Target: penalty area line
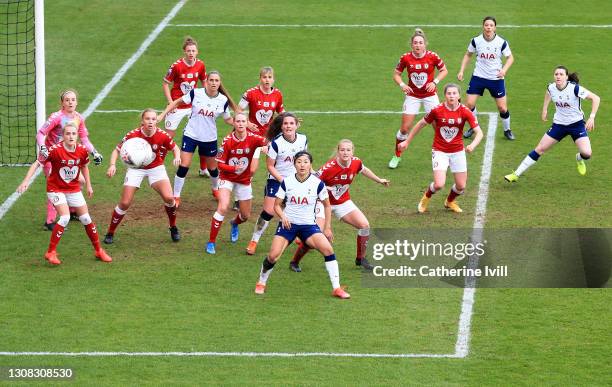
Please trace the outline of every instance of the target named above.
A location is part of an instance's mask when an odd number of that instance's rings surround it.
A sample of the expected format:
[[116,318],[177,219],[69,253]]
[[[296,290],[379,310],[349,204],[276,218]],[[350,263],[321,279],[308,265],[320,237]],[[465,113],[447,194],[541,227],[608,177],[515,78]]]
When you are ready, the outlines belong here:
[[[493,160],[493,156],[495,145],[495,136],[497,128],[498,120],[496,113],[489,113],[489,120],[482,167],[472,233],[471,238],[472,243],[481,243],[483,240],[483,233],[486,217],[486,211]],[[468,276],[465,280],[464,290],[462,298],[461,309],[458,325],[457,341],[455,347],[455,355],[459,358],[464,358],[468,356],[469,352],[469,342],[471,334],[471,323],[475,301],[476,283],[476,278],[472,276]],[[473,255],[469,257],[467,265],[468,269],[474,269],[478,267],[478,256]]]
[[[365,28],[378,28],[382,29],[389,28],[414,28],[418,27],[425,28],[482,28],[482,25],[466,24],[233,24],[229,23],[213,24],[170,24],[169,27],[184,28]],[[499,24],[497,28],[512,28],[516,29],[527,28],[552,28],[612,28],[612,25],[608,24],[536,24],[514,25],[503,25]]]
[[344,353],[322,352],[297,352],[293,353],[289,352],[0,352],[0,356],[52,356],[75,357],[337,357],[360,358],[458,358],[457,354],[430,354],[426,353],[388,354],[366,353]]

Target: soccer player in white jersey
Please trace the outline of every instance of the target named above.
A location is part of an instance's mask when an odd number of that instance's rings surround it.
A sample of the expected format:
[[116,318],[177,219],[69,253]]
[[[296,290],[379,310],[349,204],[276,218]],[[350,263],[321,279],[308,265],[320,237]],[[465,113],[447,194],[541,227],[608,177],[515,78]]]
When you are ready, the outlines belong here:
[[[505,137],[509,140],[515,139],[510,127],[510,112],[508,111],[504,77],[513,63],[514,59],[508,43],[505,39],[496,34],[496,18],[488,16],[483,19],[483,33],[472,39],[462,60],[459,72],[457,76],[459,81],[463,81],[465,68],[472,56],[476,53],[476,65],[467,90],[467,99],[465,105],[476,115],[476,104],[478,97],[483,95],[486,88],[495,101],[502,121]],[[474,132],[468,129],[464,134],[465,139],[471,137]],[[505,65],[502,62],[502,56],[506,57]]]
[[[509,182],[516,182],[521,174],[537,162],[541,155],[568,135],[571,136],[579,151],[576,155],[577,168],[580,175],[586,175],[586,166],[584,161],[590,159],[592,152],[588,132],[595,128],[595,118],[600,102],[600,97],[579,85],[578,75],[574,73],[569,74],[568,69],[564,66],[557,66],[554,70],[554,82],[549,84],[545,93],[541,119],[546,122],[550,101],[554,102],[556,109],[551,127],[543,136],[535,149],[530,152],[519,165],[515,172],[505,176],[505,180]],[[584,114],[581,108],[581,99],[590,99],[592,103],[591,113],[585,125]]]
[[[340,285],[339,268],[331,243],[333,236],[331,228],[331,208],[325,184],[311,173],[312,163],[312,156],[306,151],[299,151],[294,157],[295,173],[288,176],[282,181],[276,195],[274,209],[280,220],[276,233],[271,245],[268,255],[264,258],[260,272],[260,276],[255,288],[255,294],[265,294],[268,279],[276,263],[288,245],[298,236],[306,245],[312,246],[325,257],[325,265],[331,281],[333,290],[332,296],[347,300],[350,296]],[[323,203],[325,214],[325,223],[323,233],[315,221],[315,211],[317,200]]]
[[200,155],[206,159],[207,168],[210,174],[213,196],[217,195],[219,172],[216,161],[218,132],[216,124],[216,120],[221,114],[228,125],[232,125],[233,121],[229,109],[236,111],[236,106],[231,97],[224,88],[221,81],[221,74],[217,71],[211,71],[207,77],[204,88],[194,88],[188,93],[170,103],[157,119],[161,120],[167,114],[181,104],[191,104],[191,114],[184,130],[181,149],[181,162],[176,174],[174,182],[174,193],[176,204],[180,206],[180,199],[186,176],[190,166],[196,147]]
[[299,125],[299,119],[293,114],[289,112],[284,112],[274,118],[266,134],[266,138],[270,141],[266,161],[269,174],[265,188],[263,209],[256,223],[254,232],[246,250],[248,255],[255,255],[257,244],[261,236],[265,231],[275,211],[274,206],[277,192],[282,181],[287,177],[295,174],[294,159],[294,155],[300,151],[307,150],[308,141],[305,135],[297,132]]

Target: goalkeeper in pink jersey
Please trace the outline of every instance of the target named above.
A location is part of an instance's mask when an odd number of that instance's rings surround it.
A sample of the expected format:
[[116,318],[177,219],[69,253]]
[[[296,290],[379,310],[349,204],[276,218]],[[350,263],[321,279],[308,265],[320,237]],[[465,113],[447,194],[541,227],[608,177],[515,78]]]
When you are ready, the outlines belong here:
[[[84,118],[76,111],[77,103],[77,92],[71,89],[67,89],[60,94],[61,110],[51,114],[45,123],[38,130],[36,138],[38,148],[38,152],[45,160],[48,155],[50,147],[62,141],[63,129],[67,123],[71,123],[78,128],[78,136],[82,144],[91,155],[95,165],[100,165],[103,159],[102,155],[97,151],[89,140]],[[44,227],[49,231],[53,230],[55,223],[57,212],[53,204],[48,199],[47,204],[47,215]],[[43,170],[46,177],[49,177],[51,170],[51,163],[44,163]]]

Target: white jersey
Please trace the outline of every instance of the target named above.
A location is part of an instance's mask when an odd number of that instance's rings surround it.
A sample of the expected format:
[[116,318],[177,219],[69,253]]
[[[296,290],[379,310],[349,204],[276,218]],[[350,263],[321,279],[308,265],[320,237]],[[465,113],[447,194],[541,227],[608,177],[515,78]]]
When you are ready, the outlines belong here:
[[[300,133],[296,133],[296,139],[292,142],[287,141],[281,133],[271,142],[268,148],[268,158],[275,159],[275,167],[279,173],[283,178],[295,174],[296,170],[294,166],[293,159],[294,155],[300,151],[307,150],[308,141],[306,136]],[[275,179],[270,173],[268,179]]]
[[296,178],[295,173],[285,178],[276,194],[276,197],[285,200],[285,207],[284,211],[288,219],[292,224],[301,225],[315,225],[316,205],[318,200],[322,201],[328,199],[328,193],[324,183],[311,173],[305,181],[301,182]]
[[502,61],[502,55],[507,57],[511,55],[511,51],[508,42],[498,35],[496,35],[491,41],[487,41],[482,34],[474,38],[473,38],[467,48],[468,52],[476,54],[476,63],[473,75],[482,78],[490,80],[495,80],[500,79],[497,75],[503,66]]
[[181,98],[185,104],[192,104],[189,120],[184,130],[184,135],[198,141],[209,142],[217,140],[217,133],[216,120],[219,115],[223,114],[223,117],[227,119],[231,116],[228,109],[229,103],[228,98],[219,92],[216,97],[209,97],[204,88],[197,88],[192,90]]
[[585,99],[589,96],[590,92],[578,84],[571,82],[567,82],[565,88],[561,90],[557,88],[555,83],[550,83],[546,89],[555,105],[556,109],[553,120],[554,123],[564,125],[569,125],[584,119],[584,114],[581,108],[581,99]]

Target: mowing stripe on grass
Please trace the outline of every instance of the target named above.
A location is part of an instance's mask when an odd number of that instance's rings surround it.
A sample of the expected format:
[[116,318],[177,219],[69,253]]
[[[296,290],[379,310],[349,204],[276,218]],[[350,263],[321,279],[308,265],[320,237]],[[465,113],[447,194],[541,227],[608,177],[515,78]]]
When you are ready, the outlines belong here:
[[[496,113],[490,113],[483,160],[473,227],[472,239],[472,243],[480,243],[483,239],[483,232],[486,216],[486,209],[488,198],[490,181],[495,143],[495,135],[498,121]],[[472,276],[468,276],[465,280],[465,286],[462,300],[460,318],[459,318],[457,339],[455,347],[455,355],[460,358],[465,358],[469,353],[469,343],[471,332],[471,320],[473,313],[473,307],[475,300],[475,292],[476,278]],[[467,265],[468,269],[475,269],[478,265],[478,256],[473,255],[469,257]]]
[[[113,88],[122,78],[125,74],[142,55],[151,44],[185,4],[187,0],[180,0],[170,11],[166,16],[148,36],[143,42],[138,49],[124,64],[115,74],[112,78],[96,96],[83,114],[84,119],[90,116],[108,95]],[[15,192],[4,201],[0,207],[0,221],[22,194]],[[30,185],[36,179],[41,172],[42,168],[39,168],[30,181]]]
[[[418,27],[425,28],[483,28],[480,24],[475,25],[469,24],[235,24],[223,23],[221,24],[169,24],[168,27],[187,28],[199,27],[204,28],[224,28],[229,27],[234,28],[414,28]],[[612,28],[610,24],[599,25],[587,24],[528,24],[524,25],[499,25],[498,28],[578,28]]]

